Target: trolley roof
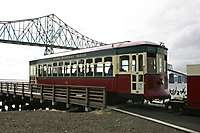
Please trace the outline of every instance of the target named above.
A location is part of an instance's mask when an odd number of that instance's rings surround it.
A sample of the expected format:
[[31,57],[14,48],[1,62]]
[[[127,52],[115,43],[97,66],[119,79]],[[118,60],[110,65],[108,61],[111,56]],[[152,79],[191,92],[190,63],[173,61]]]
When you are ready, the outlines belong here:
[[41,60],[39,59],[45,59],[57,57],[66,56],[78,54],[81,54],[91,52],[106,50],[114,49],[123,48],[136,46],[140,46],[144,45],[147,46],[151,46],[163,48],[167,50],[167,48],[165,46],[161,45],[148,41],[138,41],[134,42],[128,41],[124,41],[126,42],[113,43],[108,45],[96,47],[90,48],[80,49],[71,51],[67,51],[56,53],[51,55],[47,55],[37,59],[31,61]]

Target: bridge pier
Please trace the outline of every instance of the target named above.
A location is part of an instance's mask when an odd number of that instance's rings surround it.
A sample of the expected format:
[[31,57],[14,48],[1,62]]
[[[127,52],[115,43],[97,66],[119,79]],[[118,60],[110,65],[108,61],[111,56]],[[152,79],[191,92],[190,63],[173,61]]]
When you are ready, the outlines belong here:
[[1,108],[2,113],[4,110],[5,112],[5,96],[2,92],[0,95]]
[[8,111],[15,111],[15,108],[12,106],[15,105],[15,97],[13,95],[9,95],[9,98],[8,96],[7,101]]
[[41,108],[40,101],[41,100],[35,99],[31,101],[30,104],[30,109],[32,110],[36,109],[36,110]]
[[2,102],[1,110],[2,112],[6,111],[5,106],[5,102]]
[[6,111],[5,108],[5,102],[2,94],[1,99],[1,107],[0,108],[2,112],[5,111]]
[[52,107],[56,104],[55,103],[53,104],[52,101],[48,100],[44,102],[44,104],[45,108],[49,108],[50,110],[54,108]]
[[45,106],[45,102],[43,102],[39,104],[40,108],[40,109],[44,110],[46,107]]
[[14,108],[13,105],[15,105],[15,99],[12,95],[6,94],[8,95],[4,95],[2,103],[3,107],[3,111],[4,109],[5,111],[7,106],[7,111],[14,111],[16,106]]
[[66,107],[66,103],[59,102],[55,102],[54,106],[52,106],[53,109],[62,110],[66,110],[67,108]]
[[17,96],[13,95],[13,105],[15,105],[15,108],[14,106],[13,111],[19,111],[20,107],[19,106],[21,101],[21,97],[19,96]]
[[30,99],[27,97],[23,97],[23,95],[20,99],[19,103],[21,104],[21,110],[30,110],[31,102],[30,104]]
[[2,110],[2,97],[3,95],[0,91],[0,110]]

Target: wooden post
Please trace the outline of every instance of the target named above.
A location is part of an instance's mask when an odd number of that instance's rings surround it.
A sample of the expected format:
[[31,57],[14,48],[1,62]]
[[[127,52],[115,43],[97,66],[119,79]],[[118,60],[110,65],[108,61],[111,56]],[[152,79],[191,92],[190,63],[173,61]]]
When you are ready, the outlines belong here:
[[40,93],[41,97],[40,98],[40,103],[43,103],[43,85],[41,85],[40,89]]
[[7,96],[9,95],[9,89],[8,91],[9,85],[9,83],[6,83]]
[[89,95],[88,88],[85,88],[86,93],[85,98],[85,111],[88,112],[89,111],[88,107],[89,101],[88,103],[89,97]]
[[55,85],[53,85],[52,92],[52,106],[56,105],[55,104]]
[[3,83],[2,82],[0,83],[1,87],[0,85],[1,93],[3,93],[2,88],[3,90]]
[[33,93],[32,95],[33,91],[32,89],[33,89],[31,82],[29,85],[30,95],[30,101],[33,101]]
[[22,83],[22,101],[24,98],[24,83]]
[[106,90],[107,89],[103,88],[103,108],[107,107],[106,106]]
[[14,99],[16,96],[16,84],[14,82],[13,86],[14,84]]
[[69,102],[70,98],[69,100],[70,94],[70,87],[67,87],[66,90],[66,108],[69,108],[69,104],[71,104]]

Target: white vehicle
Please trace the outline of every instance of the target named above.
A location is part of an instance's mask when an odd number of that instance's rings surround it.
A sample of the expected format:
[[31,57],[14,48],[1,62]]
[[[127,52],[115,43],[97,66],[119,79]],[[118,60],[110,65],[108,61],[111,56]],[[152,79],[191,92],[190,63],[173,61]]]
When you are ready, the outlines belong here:
[[187,78],[186,74],[179,72],[178,72],[174,70],[168,69],[168,88],[171,96],[171,100],[183,100],[187,98]]

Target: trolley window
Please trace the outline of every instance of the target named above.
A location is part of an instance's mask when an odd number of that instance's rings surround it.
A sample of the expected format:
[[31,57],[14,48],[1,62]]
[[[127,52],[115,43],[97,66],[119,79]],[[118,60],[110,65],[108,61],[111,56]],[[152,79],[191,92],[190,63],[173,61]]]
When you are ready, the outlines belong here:
[[182,83],[182,76],[179,75],[178,78],[178,83]]
[[148,73],[156,73],[157,70],[156,67],[157,69],[156,64],[156,54],[154,53],[147,53],[147,69]]
[[143,71],[143,55],[139,55],[138,59],[139,69],[137,70],[142,71]]
[[143,82],[143,75],[139,75],[139,82]]
[[133,55],[132,58],[132,72],[135,72],[136,70],[136,55]]
[[36,76],[36,66],[30,66],[30,75],[32,76]]
[[167,55],[164,55],[164,72],[167,72]]
[[63,62],[59,62],[58,71],[58,76],[63,76],[64,74],[63,66]]
[[158,54],[158,68],[159,72],[164,72],[164,66],[165,68],[164,61],[164,55]]
[[87,59],[86,62],[86,76],[93,76],[94,68],[93,60],[91,59]]
[[52,76],[52,64],[48,64],[47,73],[49,77]]
[[53,65],[53,76],[57,76],[58,71],[57,66],[57,62],[54,62]]
[[132,75],[132,82],[136,82],[136,75]]
[[105,57],[104,60],[105,65],[104,66],[104,76],[112,76],[113,74],[113,70],[112,57]]
[[132,90],[136,90],[136,83],[132,83]]
[[102,58],[96,58],[95,60],[94,71],[94,75],[97,76],[102,76],[103,72],[103,65]]
[[78,76],[84,76],[84,60],[79,60],[78,63]]
[[70,76],[70,62],[65,62],[64,69],[64,76]]
[[174,83],[178,83],[178,77],[175,73],[174,76]]
[[128,72],[129,70],[129,56],[120,56],[120,65],[119,69],[120,67],[120,72]]
[[77,61],[72,61],[71,64],[71,76],[77,76]]
[[42,65],[38,65],[38,76],[42,76]]
[[43,76],[46,77],[47,75],[47,65],[45,63],[43,66]]
[[171,73],[169,75],[169,83],[174,83],[174,75],[175,74]]

